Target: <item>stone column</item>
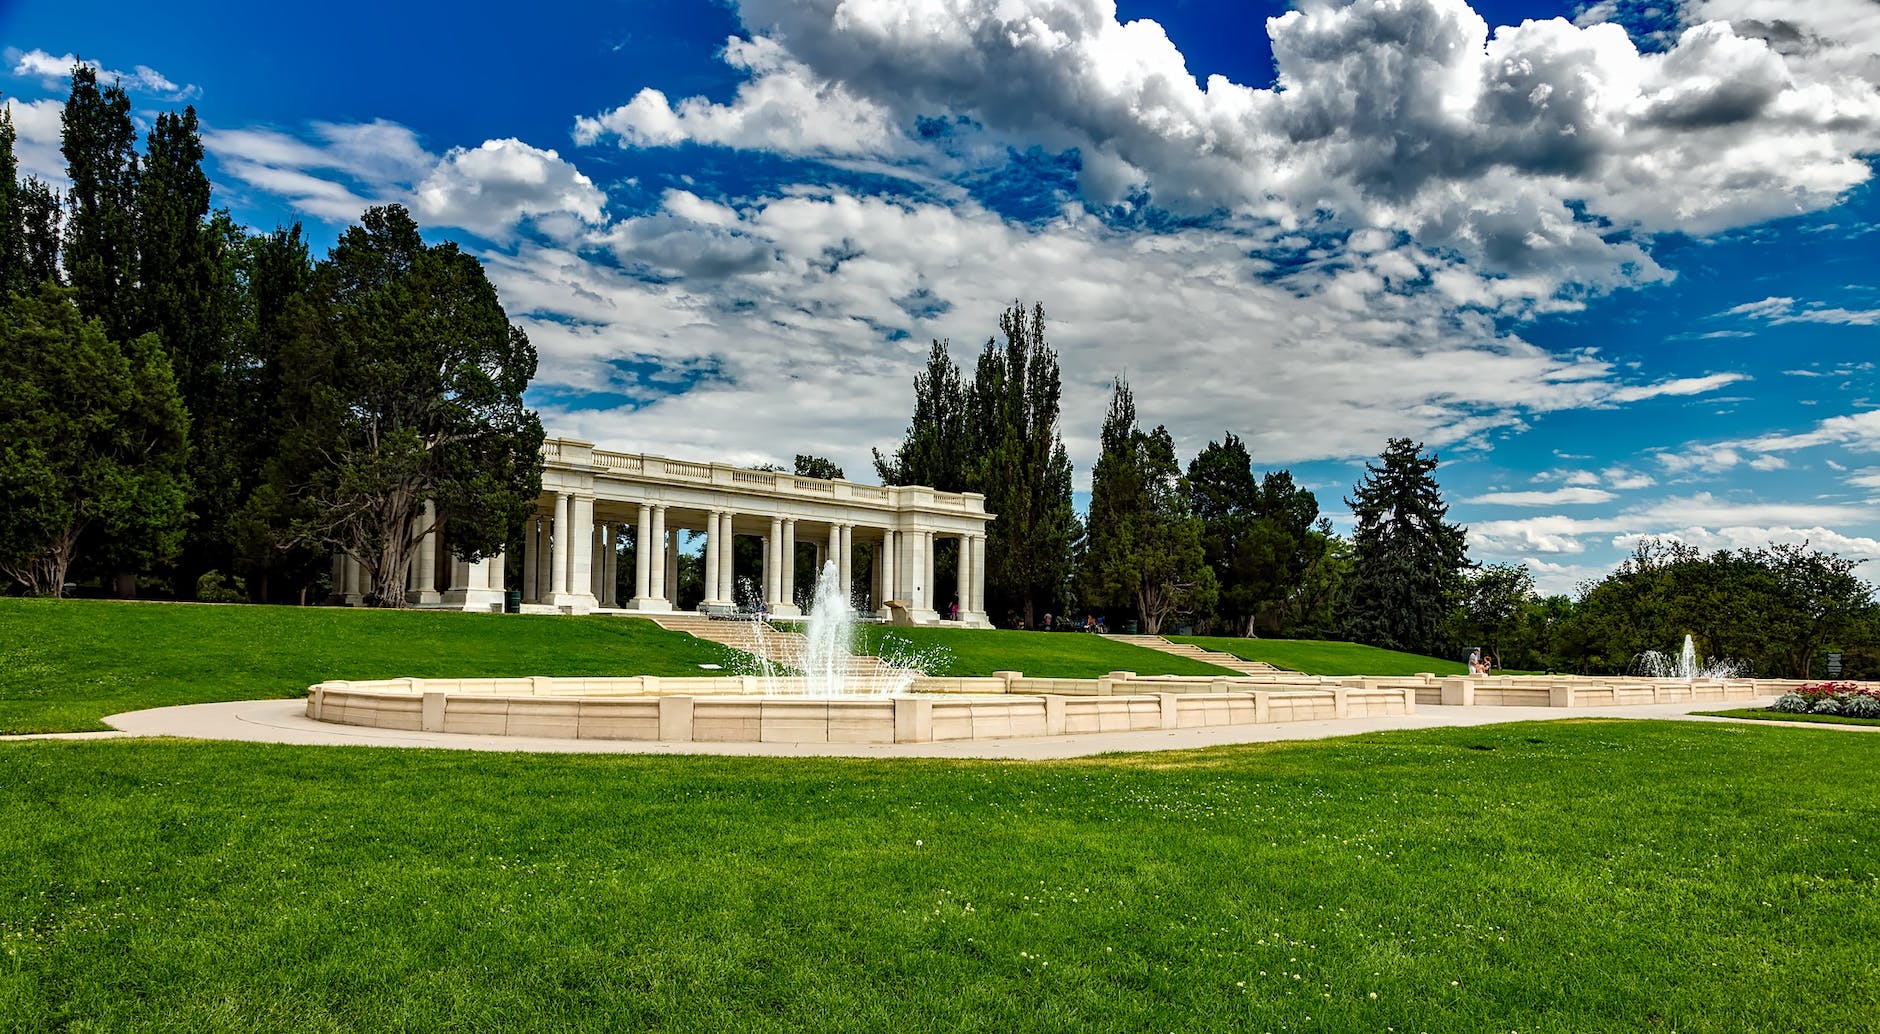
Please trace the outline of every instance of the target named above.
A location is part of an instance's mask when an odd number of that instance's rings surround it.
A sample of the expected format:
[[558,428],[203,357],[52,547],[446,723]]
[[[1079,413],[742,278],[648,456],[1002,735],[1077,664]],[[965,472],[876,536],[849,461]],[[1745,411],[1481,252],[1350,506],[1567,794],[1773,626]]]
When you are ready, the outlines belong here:
[[839,549],[837,555],[838,575],[844,604],[852,607],[853,595],[853,524],[842,524],[839,530]]
[[416,519],[420,529],[433,528],[418,539],[414,567],[410,603],[417,606],[433,605],[440,601],[436,580],[436,549],[439,539],[435,527],[435,503],[428,500],[423,503]]
[[652,516],[652,532],[647,547],[651,565],[650,580],[650,590],[653,600],[670,600],[667,587],[666,554],[666,505],[654,505]]
[[972,536],[972,613],[983,616],[985,612],[985,536]]
[[898,588],[896,578],[897,551],[895,547],[897,534],[893,529],[884,530],[880,562],[882,572],[883,584],[881,592],[881,601],[884,606],[887,601],[897,599]]
[[649,545],[652,538],[651,506],[643,503],[639,507],[635,543],[636,556],[635,561],[635,604],[640,605],[651,597],[651,561]]
[[[569,518],[566,537],[567,551],[566,598],[555,601],[558,606],[568,606],[576,612],[590,611],[598,604],[592,589],[593,549],[594,497],[574,495],[569,497]],[[565,536],[557,535],[558,541]]]
[[782,594],[783,602],[794,608],[796,582],[796,566],[795,562],[796,544],[795,540],[796,518],[787,518],[783,520],[782,539],[783,543],[782,572],[783,590]]
[[667,549],[664,567],[665,577],[665,599],[670,603],[676,602],[678,592],[680,571],[679,566],[680,544],[681,530],[673,527],[667,537]]
[[618,586],[618,549],[622,526],[619,522],[610,521],[607,525],[607,541],[603,579],[604,605],[611,608],[619,607]]
[[945,603],[937,598],[935,582],[936,576],[935,554],[936,532],[928,531],[923,534],[922,555],[922,569],[924,605],[927,609],[936,611]]
[[736,515],[728,510],[721,518],[722,541],[719,568],[720,581],[718,591],[718,596],[720,600],[729,604],[736,604],[735,587],[734,543],[735,537],[734,523]]
[[525,523],[523,534],[523,558],[522,589],[525,602],[536,602],[539,598],[538,582],[539,578],[539,517],[532,515]]
[[765,566],[763,576],[765,601],[775,609],[775,605],[781,602],[782,562],[782,548],[783,540],[781,517],[772,517],[770,521],[770,531],[764,545]]
[[589,546],[590,555],[593,559],[590,565],[588,581],[589,592],[596,597],[597,602],[605,598],[601,583],[605,566],[603,549],[605,536],[605,526],[603,522],[594,522],[591,527]]
[[564,493],[556,493],[552,533],[552,542],[550,602],[560,602],[554,598],[564,595],[569,591],[567,577],[569,558],[570,496]]
[[720,527],[721,515],[720,511],[708,511],[706,520],[705,541],[703,553],[704,569],[703,604],[715,604],[721,601],[719,594],[720,538]]
[[956,576],[955,593],[958,599],[962,622],[972,610],[972,590],[975,544],[971,536],[962,534],[958,538],[958,558],[956,566]]

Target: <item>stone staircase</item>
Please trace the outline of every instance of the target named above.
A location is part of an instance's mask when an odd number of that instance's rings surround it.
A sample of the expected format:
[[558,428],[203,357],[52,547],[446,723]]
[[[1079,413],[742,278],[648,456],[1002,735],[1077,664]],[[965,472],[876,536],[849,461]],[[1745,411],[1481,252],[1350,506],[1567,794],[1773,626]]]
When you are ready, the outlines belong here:
[[1160,635],[1138,635],[1112,634],[1105,638],[1173,655],[1201,661],[1246,674],[1270,674],[1286,671],[1268,663],[1243,659],[1227,653],[1208,650],[1197,645],[1173,642]]
[[[648,618],[664,629],[690,634],[699,639],[717,643],[779,665],[794,665],[805,649],[806,637],[800,633],[784,631],[768,624],[763,626],[761,639],[750,619],[714,619],[691,613],[649,614]],[[921,674],[897,667],[877,657],[869,655],[851,655],[843,672],[845,682],[862,685],[892,685]]]

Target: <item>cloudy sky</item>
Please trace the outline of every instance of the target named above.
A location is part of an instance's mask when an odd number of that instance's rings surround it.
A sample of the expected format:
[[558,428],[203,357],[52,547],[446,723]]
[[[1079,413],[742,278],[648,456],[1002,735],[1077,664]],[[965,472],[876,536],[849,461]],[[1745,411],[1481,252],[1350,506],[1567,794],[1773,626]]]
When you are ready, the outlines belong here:
[[1476,561],[1526,562],[1550,592],[1602,574],[1645,536],[1673,536],[1709,549],[1801,540],[1880,564],[1880,200],[1872,182],[1880,131],[1880,1],[1626,0],[1558,4],[1478,0],[755,0],[514,5],[330,2],[313,15],[226,2],[173,5],[0,3],[1,88],[12,104],[25,168],[58,181],[57,125],[68,67],[80,57],[123,82],[142,121],[189,103],[202,115],[218,203],[258,230],[301,220],[321,251],[370,203],[403,202],[434,239],[457,239],[479,257],[543,359],[531,396],[551,430],[622,449],[748,464],[821,453],[869,482],[869,448],[898,442],[930,339],[945,338],[966,368],[1010,301],[1043,302],[1064,373],[1064,434],[1084,490],[1112,377],[1129,379],[1144,423],[1168,425],[1185,458],[1230,431],[1247,440],[1258,469],[1290,468],[1343,528],[1349,487],[1392,435],[1426,442]]

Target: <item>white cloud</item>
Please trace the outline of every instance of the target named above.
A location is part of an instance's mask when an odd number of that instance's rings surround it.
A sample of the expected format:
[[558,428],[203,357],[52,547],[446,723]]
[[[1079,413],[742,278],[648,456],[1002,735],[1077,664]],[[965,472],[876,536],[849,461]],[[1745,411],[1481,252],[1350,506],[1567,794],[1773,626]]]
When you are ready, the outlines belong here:
[[[427,151],[411,129],[383,119],[365,123],[312,123],[309,139],[270,129],[213,130],[204,134],[205,147],[217,157],[222,175],[282,198],[307,215],[338,222],[355,220],[370,205],[400,203],[411,207],[422,224],[460,227],[492,239],[504,239],[526,218],[566,235],[604,221],[605,193],[554,151],[539,149],[513,138],[487,141],[475,148],[454,148],[441,158]],[[572,220],[567,227],[554,222],[556,217]]]
[[924,115],[968,115],[994,139],[1082,151],[1086,192],[1107,202],[1146,182],[1163,205],[1293,221],[1334,210],[1351,225],[1406,228],[1426,244],[1457,249],[1483,268],[1599,288],[1668,277],[1626,230],[1708,233],[1831,205],[1870,174],[1860,155],[1880,144],[1880,99],[1866,83],[1794,77],[1781,54],[1719,22],[1691,26],[1665,53],[1640,53],[1619,27],[1535,20],[1493,31],[1461,0],[1365,0],[1307,3],[1268,22],[1278,76],[1274,89],[1254,88],[1214,76],[1199,84],[1158,23],[1118,20],[1111,0],[742,0],[740,13],[753,38],[728,45],[726,59],[752,76],[728,106],[643,92],[626,106],[576,126],[584,142],[609,133],[640,147],[692,140],[801,154],[899,150],[906,138],[894,129]]
[[1596,504],[1608,502],[1617,497],[1612,492],[1591,487],[1569,487],[1548,491],[1494,492],[1479,495],[1463,500],[1468,503],[1522,506],[1539,506]]
[[1858,488],[1874,490],[1880,490],[1880,467],[1870,467],[1850,472],[1848,477],[1844,480],[1850,485]]
[[129,72],[104,68],[94,61],[82,60],[73,54],[53,55],[41,49],[23,51],[8,47],[4,56],[11,65],[11,75],[38,79],[46,88],[55,88],[69,84],[71,71],[75,65],[82,63],[96,71],[101,85],[120,83],[125,89],[153,93],[163,100],[180,101],[197,97],[202,91],[195,85],[179,85],[155,69],[139,64]]
[[[1553,354],[1498,330],[1493,320],[1453,311],[1440,295],[1394,291],[1391,283],[1407,264],[1473,274],[1429,253],[1398,247],[1353,254],[1274,284],[1258,277],[1269,240],[1226,228],[1147,237],[1118,232],[1080,213],[1028,228],[969,204],[902,203],[827,191],[729,202],[674,190],[653,211],[590,233],[586,246],[607,248],[612,263],[590,263],[577,247],[528,246],[485,259],[512,315],[524,321],[544,358],[537,383],[552,392],[641,392],[650,411],[596,412],[572,405],[550,413],[557,426],[626,446],[653,425],[677,448],[713,456],[745,456],[772,441],[840,439],[824,447],[845,466],[865,471],[868,447],[893,445],[905,424],[912,382],[930,338],[951,337],[965,367],[1013,297],[1044,302],[1065,374],[1064,431],[1080,476],[1087,476],[1111,376],[1127,373],[1147,422],[1167,423],[1185,451],[1233,427],[1263,464],[1373,455],[1385,437],[1408,434],[1438,448],[1522,425],[1535,413],[1607,404],[1627,378],[1593,354]],[[679,395],[645,390],[611,364],[621,362],[708,374]],[[1258,376],[1196,378],[1195,370],[1258,371]],[[1163,285],[1154,291],[1118,291],[1124,282]],[[761,431],[748,426],[748,413],[767,413]],[[762,399],[791,398],[784,414]]]
[[552,150],[540,150],[512,138],[487,141],[475,149],[453,148],[416,188],[416,209],[422,221],[462,227],[489,237],[501,237],[524,218],[567,212],[590,224],[602,222],[606,197],[590,180]]
[[1880,309],[1852,310],[1840,307],[1810,306],[1797,311],[1794,298],[1772,296],[1758,301],[1739,305],[1725,311],[1722,315],[1765,319],[1775,325],[1803,323],[1862,326],[1869,326],[1880,323]]
[[615,137],[623,147],[657,147],[692,142],[795,155],[883,156],[904,150],[904,140],[887,108],[851,93],[842,84],[817,78],[808,67],[790,57],[774,40],[759,36],[750,40],[730,39],[723,54],[727,64],[751,75],[729,105],[714,104],[701,98],[688,98],[673,107],[659,89],[642,89],[630,102],[595,117],[578,117],[573,135],[578,143],[585,145]]
[[22,175],[33,175],[61,190],[68,181],[65,160],[61,152],[63,102],[51,99],[26,102],[9,98],[5,103],[10,110],[16,133],[15,152]]

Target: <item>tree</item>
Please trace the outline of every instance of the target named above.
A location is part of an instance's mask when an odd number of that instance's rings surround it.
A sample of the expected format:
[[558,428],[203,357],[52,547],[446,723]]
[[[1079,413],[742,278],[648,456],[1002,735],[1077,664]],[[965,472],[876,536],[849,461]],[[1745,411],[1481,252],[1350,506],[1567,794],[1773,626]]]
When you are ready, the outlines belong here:
[[1229,432],[1220,443],[1210,441],[1188,465],[1187,480],[1190,511],[1201,524],[1204,556],[1219,585],[1217,613],[1242,634],[1251,634],[1253,618],[1260,602],[1253,597],[1253,587],[1235,576],[1235,566],[1251,536],[1260,502],[1260,487],[1253,474],[1251,457],[1241,440]]
[[10,295],[26,286],[25,271],[26,263],[21,188],[18,178],[18,164],[15,154],[16,130],[12,120],[11,107],[0,108],[0,305]]
[[[536,354],[524,333],[510,324],[478,262],[449,243],[426,247],[405,209],[397,205],[372,208],[343,236],[315,277],[313,306],[301,312],[295,338],[283,356],[284,378],[310,398],[309,417],[289,433],[270,471],[284,508],[280,542],[326,546],[356,558],[365,570],[370,601],[379,606],[402,606],[406,571],[421,536],[437,530],[447,551],[471,563],[501,551],[533,511],[540,490],[542,429],[538,416],[523,405],[522,394],[536,369]],[[419,520],[426,501],[435,503],[436,520]]]
[[804,454],[796,454],[794,458],[794,475],[829,480],[843,480],[844,471],[832,461],[822,457]]
[[875,468],[883,485],[922,485],[949,492],[967,491],[967,460],[977,445],[968,439],[966,392],[960,370],[951,360],[946,340],[933,340],[925,370],[915,377],[915,409],[903,442],[891,456],[883,456],[878,449],[873,451]]
[[35,177],[27,177],[16,197],[21,234],[21,271],[18,278],[19,290],[33,290],[46,282],[63,283],[59,267],[59,257],[62,238],[63,203],[58,193]]
[[1444,648],[1438,636],[1460,584],[1460,573],[1467,564],[1464,528],[1446,522],[1447,509],[1433,475],[1439,459],[1423,455],[1421,446],[1403,438],[1391,438],[1377,465],[1366,464],[1366,474],[1346,503],[1356,518],[1354,568],[1343,610],[1347,632],[1356,641],[1392,649],[1436,654]]
[[1774,577],[1776,604],[1769,614],[1773,642],[1781,645],[1782,661],[1790,677],[1805,678],[1812,676],[1817,653],[1826,645],[1855,635],[1873,603],[1873,588],[1852,572],[1862,562],[1808,548],[1806,541],[1800,545],[1772,544],[1765,556]]
[[1456,611],[1452,614],[1448,638],[1463,644],[1482,647],[1504,667],[1532,667],[1532,652],[1521,638],[1529,608],[1539,601],[1532,576],[1524,564],[1491,564],[1463,575]]
[[47,282],[34,294],[17,296],[0,328],[0,499],[0,568],[32,594],[57,595],[83,544],[102,542],[137,554],[145,564],[165,563],[180,545],[186,490],[187,419],[166,358],[152,334],[121,345],[110,340],[101,321],[82,317],[69,291]]
[[1171,614],[1211,607],[1217,590],[1214,573],[1208,568],[1202,542],[1203,524],[1189,512],[1190,488],[1183,484],[1171,437],[1164,426],[1146,434],[1138,430],[1132,392],[1119,376],[1101,433],[1102,451],[1094,469],[1087,544],[1079,581],[1086,601],[1101,606],[1129,606],[1136,612],[1146,632],[1154,635]]
[[968,486],[985,495],[987,510],[995,515],[986,532],[988,609],[1016,609],[1031,628],[1037,614],[1056,605],[1069,578],[1071,545],[1076,533],[1069,460],[1059,430],[1061,380],[1056,353],[1045,340],[1043,305],[1035,304],[1029,313],[1016,303],[999,317],[1004,346],[990,339],[980,355],[967,401],[966,457]]
[[69,165],[71,211],[66,227],[65,267],[82,313],[103,320],[108,339],[127,341],[136,322],[137,243],[134,193],[138,169],[129,99],[120,85],[99,88],[95,69],[81,63],[73,66],[71,91],[62,115],[62,151]]

